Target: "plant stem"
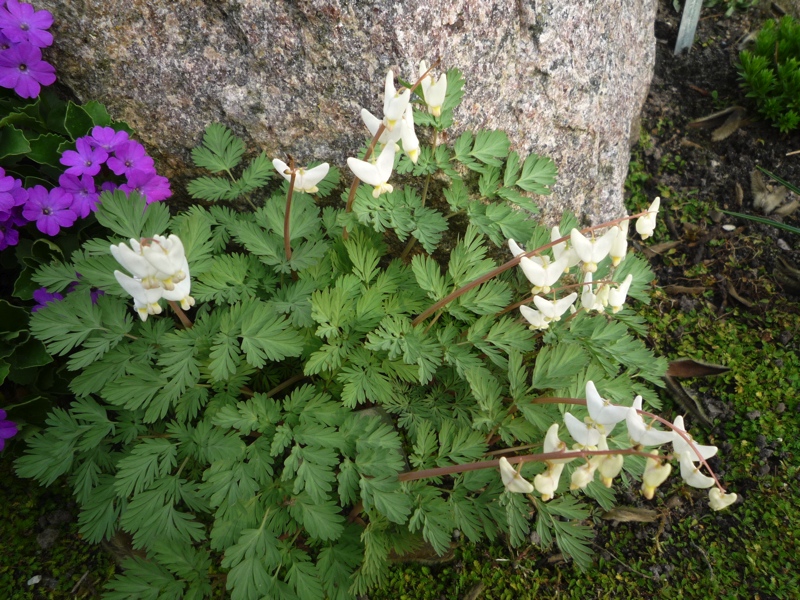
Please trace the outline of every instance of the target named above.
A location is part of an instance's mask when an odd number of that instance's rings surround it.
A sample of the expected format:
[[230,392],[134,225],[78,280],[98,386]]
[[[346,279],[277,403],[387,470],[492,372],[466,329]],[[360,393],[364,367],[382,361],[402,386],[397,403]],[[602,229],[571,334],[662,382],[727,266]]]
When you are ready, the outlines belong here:
[[193,325],[192,321],[189,318],[177,302],[168,299],[168,303],[178,317],[181,322],[186,329],[191,329]]
[[292,163],[291,167],[291,177],[290,179],[286,202],[284,222],[284,248],[287,262],[291,260],[292,253],[290,243],[290,221],[291,203],[296,176],[296,172],[294,168],[294,161],[290,159]]

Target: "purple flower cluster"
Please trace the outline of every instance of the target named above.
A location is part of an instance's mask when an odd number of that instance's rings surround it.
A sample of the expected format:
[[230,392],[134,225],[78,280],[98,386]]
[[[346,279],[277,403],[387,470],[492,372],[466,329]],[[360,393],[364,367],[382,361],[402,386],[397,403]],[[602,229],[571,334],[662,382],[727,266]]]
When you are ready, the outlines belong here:
[[0,452],[4,449],[6,440],[14,436],[18,431],[17,424],[6,419],[7,415],[5,410],[0,409]]
[[[18,228],[35,221],[38,231],[53,237],[63,228],[71,227],[77,219],[86,217],[96,210],[100,191],[119,189],[127,194],[136,190],[149,203],[163,200],[171,195],[169,181],[156,173],[153,159],[148,156],[142,144],[129,138],[128,133],[108,127],[95,126],[89,135],[76,139],[76,150],[64,151],[60,162],[67,167],[59,179],[59,186],[49,190],[40,185],[27,189],[23,188],[21,181],[5,174],[0,167],[0,251],[19,242]],[[107,180],[98,185],[96,178],[104,176],[124,181],[120,184]]]
[[47,31],[53,22],[53,15],[47,10],[35,11],[32,5],[14,0],[0,0],[0,86],[14,90],[21,98],[34,98],[39,95],[41,86],[51,85],[56,79],[54,67],[42,59],[41,49],[50,46],[53,42],[53,36]]

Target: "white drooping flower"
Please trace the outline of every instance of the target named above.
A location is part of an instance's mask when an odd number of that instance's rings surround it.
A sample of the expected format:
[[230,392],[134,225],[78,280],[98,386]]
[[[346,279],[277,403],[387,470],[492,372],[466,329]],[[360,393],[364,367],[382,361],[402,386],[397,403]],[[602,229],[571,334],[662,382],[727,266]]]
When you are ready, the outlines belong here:
[[[605,487],[610,488],[614,478],[618,476],[622,469],[624,462],[624,457],[620,454],[611,454],[607,455],[601,455],[595,456],[590,459],[596,463],[598,472],[600,473],[602,482]],[[602,435],[600,440],[597,445],[597,450],[609,450],[607,443],[606,435]]]
[[[317,185],[329,172],[329,163],[323,163],[310,169],[307,169],[303,167],[295,169],[295,175],[294,190],[311,194],[318,191]],[[287,181],[291,181],[292,171],[290,167],[284,162],[276,158],[272,163],[277,172]]]
[[534,303],[547,322],[554,321],[559,321],[562,315],[568,311],[577,298],[577,293],[574,292],[571,294],[555,301],[550,301],[540,296],[534,296]]
[[513,239],[508,239],[508,245],[510,250],[512,254],[515,258],[520,255],[525,253],[525,250],[520,247]]
[[410,90],[406,89],[399,93],[395,88],[393,72],[389,70],[386,76],[385,83],[383,109],[384,115],[383,121],[386,128],[391,132],[395,128],[402,119],[410,99]]
[[[558,435],[559,423],[553,423],[547,430],[543,446],[543,452],[545,453],[568,452],[567,444],[559,439]],[[546,459],[546,464],[550,465],[562,463],[565,464],[574,460],[575,460],[575,457],[568,457],[570,458],[556,459]]]
[[588,411],[591,419],[598,425],[602,426],[606,435],[610,434],[616,424],[626,419],[629,408],[612,404],[607,400],[601,397],[594,384],[591,380],[586,383],[585,390]]
[[572,490],[583,489],[593,481],[595,472],[597,468],[597,463],[591,460],[589,460],[572,472],[570,488]]
[[681,476],[686,483],[692,487],[704,489],[712,486],[716,483],[714,479],[703,474],[699,470],[688,454],[684,453],[679,456]]
[[605,311],[605,309],[601,299],[593,292],[593,274],[587,271],[584,275],[584,283],[581,295],[581,305],[584,310],[589,311],[596,311],[601,313]]
[[555,284],[567,268],[568,258],[566,255],[562,255],[559,259],[551,263],[547,256],[522,257],[519,264],[523,272],[527,278],[533,285],[532,293],[537,294],[541,292],[545,294],[549,293],[551,286]]
[[584,272],[595,272],[597,269],[597,264],[605,258],[609,254],[612,244],[620,232],[619,227],[615,226],[599,238],[593,237],[589,239],[582,235],[578,229],[573,229],[570,233],[572,245],[575,251],[583,263],[583,268]]
[[377,198],[383,193],[389,193],[393,191],[393,186],[387,183],[391,175],[394,164],[395,152],[395,143],[389,143],[383,149],[375,162],[368,162],[351,157],[347,161],[349,167],[358,178],[368,184],[374,186],[373,197]]
[[629,273],[623,282],[617,287],[609,288],[608,295],[608,305],[611,306],[612,313],[618,313],[623,307],[634,276]]
[[734,493],[726,493],[715,487],[714,487],[709,490],[709,505],[712,510],[718,511],[726,508],[736,502],[738,496]]
[[445,73],[441,74],[438,80],[434,84],[432,76],[424,74],[429,70],[424,60],[419,63],[419,76],[423,78],[420,85],[424,99],[430,113],[434,116],[440,116],[443,103],[446,95],[447,85],[447,78]]
[[403,116],[401,127],[400,126],[402,144],[404,152],[415,165],[417,161],[420,151],[420,145],[416,135],[414,125],[413,108],[409,103]]
[[151,314],[158,314],[162,311],[158,301],[162,298],[179,302],[186,309],[194,305],[194,299],[189,295],[191,286],[189,268],[181,240],[174,234],[167,237],[156,235],[151,238],[142,238],[140,242],[131,238],[130,247],[124,243],[110,246],[111,253],[120,264],[130,272],[131,277],[119,271],[114,272],[115,277],[125,291],[133,296],[135,309],[143,321]]
[[697,455],[697,451],[706,460],[716,455],[718,451],[718,447],[711,445],[702,445],[696,443],[686,429],[682,415],[677,415],[673,422],[673,426],[684,434],[693,444],[694,450],[684,438],[675,431],[672,431],[673,437],[672,443],[674,451],[676,455],[688,455],[693,462],[699,462],[701,458]]
[[[361,110],[361,115],[362,119],[372,136],[376,134],[383,121],[375,116],[365,108]],[[402,127],[397,127],[392,130],[391,131],[384,127],[384,129],[377,142],[384,145],[391,143],[394,144],[400,140],[402,135],[403,129]]]
[[507,491],[514,493],[530,493],[534,491],[534,486],[522,477],[519,473],[508,461],[504,456],[499,459],[499,467],[502,481]]
[[642,396],[636,396],[632,405],[628,410],[626,417],[627,426],[630,439],[638,445],[645,446],[655,446],[674,441],[673,432],[660,430],[645,422],[642,416],[637,411],[642,410]]
[[525,305],[519,306],[520,314],[528,321],[531,330],[543,330],[549,328],[549,322],[539,310],[533,309]]
[[666,480],[670,473],[672,468],[670,462],[665,462],[661,463],[660,459],[647,458],[645,470],[643,476],[642,491],[645,498],[649,500],[653,498],[656,488]]
[[625,258],[627,251],[627,237],[629,229],[630,221],[629,219],[625,219],[618,226],[620,230],[619,233],[614,240],[611,246],[609,253],[612,259],[612,265],[616,266]]
[[596,447],[600,439],[602,432],[599,430],[594,422],[581,421],[571,413],[568,412],[564,414],[564,422],[572,438],[583,448]]
[[[560,259],[563,256],[567,256],[567,269],[575,266],[580,262],[580,258],[575,251],[574,248],[565,241],[563,241],[552,247],[553,254],[556,260]],[[550,241],[553,242],[563,237],[558,226],[554,226],[551,230]]]
[[549,466],[546,471],[535,476],[533,484],[535,488],[541,495],[541,500],[546,502],[553,498],[558,487],[561,474],[564,468],[564,463],[556,463]]
[[643,239],[646,239],[652,235],[656,226],[656,219],[660,204],[660,197],[656,197],[648,209],[648,214],[637,219],[635,227],[637,231]]

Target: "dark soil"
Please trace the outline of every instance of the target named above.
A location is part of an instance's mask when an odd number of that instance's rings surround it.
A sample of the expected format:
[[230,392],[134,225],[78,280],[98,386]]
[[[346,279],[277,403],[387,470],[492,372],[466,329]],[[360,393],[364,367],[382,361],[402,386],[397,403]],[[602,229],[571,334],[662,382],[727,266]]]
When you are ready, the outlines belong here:
[[[718,213],[718,209],[764,216],[753,204],[750,176],[758,164],[794,185],[800,184],[800,154],[786,155],[800,149],[800,133],[781,134],[778,129],[761,120],[741,89],[736,67],[743,40],[776,13],[751,10],[725,18],[712,8],[703,12],[691,52],[676,57],[672,54],[681,21],[670,0],[661,0],[655,29],[658,42],[655,72],[642,115],[643,144],[637,152],[650,178],[645,187],[650,198],[661,194],[663,213],[672,240],[680,244],[671,251],[687,256],[681,269],[673,261],[653,260],[661,286],[681,286],[685,288],[715,287],[720,308],[735,301],[757,310],[758,303],[768,298],[772,286],[765,285],[764,276],[777,285],[777,292],[793,295],[800,293],[800,285],[791,269],[800,264],[795,234]],[[712,142],[712,132],[725,118],[715,121],[711,127],[696,126],[691,123],[734,105],[744,108],[742,125],[726,139]],[[688,267],[704,264],[717,281],[711,282],[687,276]],[[798,212],[785,217],[769,215],[776,220],[798,227]],[[701,214],[682,214],[687,205]],[[726,232],[721,225],[737,225],[736,231]]]

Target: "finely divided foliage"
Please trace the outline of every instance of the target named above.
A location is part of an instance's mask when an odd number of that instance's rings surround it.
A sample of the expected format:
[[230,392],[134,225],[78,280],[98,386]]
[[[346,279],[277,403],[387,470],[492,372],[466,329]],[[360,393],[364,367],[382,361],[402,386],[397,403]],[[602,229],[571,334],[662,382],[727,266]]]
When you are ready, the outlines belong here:
[[[376,195],[362,184],[336,208],[317,206],[338,187],[339,170],[331,168],[312,196],[277,181],[263,153],[241,168],[245,145],[222,125],[211,125],[193,159],[209,172],[188,187],[196,198],[210,201],[246,199],[255,209],[241,212],[223,206],[197,207],[172,218],[163,206],[106,192],[96,217],[108,230],[108,239],[89,241],[67,261],[42,268],[33,279],[56,292],[82,273],[74,292],[34,314],[31,328],[52,354],[67,356],[75,400],[69,410],[55,410],[16,466],[19,474],[48,484],[66,474],[81,507],[81,532],[94,543],[124,530],[147,558],[130,558],[105,597],[202,598],[220,585],[220,569],[232,598],[352,599],[381,583],[390,555],[403,555],[425,542],[440,554],[448,551],[456,529],[472,541],[505,535],[514,546],[530,543],[532,501],[536,530],[544,547],[554,543],[581,566],[590,561],[589,506],[563,489],[551,502],[507,491],[492,461],[474,471],[461,466],[497,459],[488,452],[527,444],[540,448],[548,428],[562,417],[556,404],[540,402],[543,397],[582,398],[589,381],[616,403],[629,404],[636,393],[653,402],[666,366],[630,330],[642,331],[643,323],[625,310],[612,315],[585,308],[532,331],[515,310],[531,289],[518,270],[496,268],[509,236],[533,250],[551,242],[550,231],[530,219],[536,208],[528,193],[547,194],[556,174],[553,162],[541,156],[519,157],[502,131],[465,132],[452,147],[435,143],[462,97],[463,77],[451,69],[444,103],[429,108],[412,98],[413,124],[429,128],[419,153],[397,154],[397,173],[415,176]],[[108,245],[172,233],[180,236],[191,273],[194,308],[179,321],[167,310],[135,319],[126,293],[115,281]],[[616,286],[633,275],[628,295],[646,301],[645,287],[652,277],[645,262],[630,255],[615,269],[610,258],[600,259],[593,281]],[[573,269],[547,298],[567,297],[584,279]],[[584,493],[610,508],[614,493],[592,482]],[[546,474],[547,463],[524,462],[524,477]],[[460,222],[459,241],[444,248],[443,235]],[[624,468],[639,476],[644,462],[628,455]],[[577,221],[566,215],[559,229],[567,238]],[[481,278],[485,281],[443,303],[450,293]],[[388,248],[399,241],[407,244],[402,256]],[[89,297],[93,287],[106,292],[94,304]],[[292,160],[282,176],[291,179]],[[568,475],[580,465],[566,464]],[[425,476],[414,471],[440,469]]]

